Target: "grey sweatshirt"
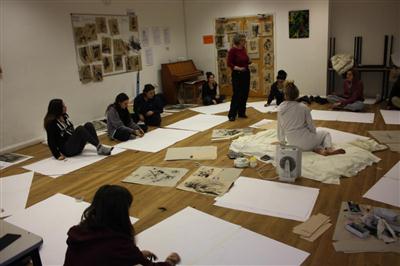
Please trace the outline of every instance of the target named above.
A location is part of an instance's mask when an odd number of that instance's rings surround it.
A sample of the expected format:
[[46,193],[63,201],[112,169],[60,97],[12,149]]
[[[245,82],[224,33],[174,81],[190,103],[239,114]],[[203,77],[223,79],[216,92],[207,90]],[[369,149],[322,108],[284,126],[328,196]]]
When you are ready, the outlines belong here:
[[121,120],[117,110],[112,106],[110,106],[106,113],[107,119],[107,131],[109,136],[113,138],[114,135],[117,129],[122,129],[120,128],[127,130],[132,133],[135,132],[133,131],[141,128],[131,119],[129,125],[124,125],[123,121]]

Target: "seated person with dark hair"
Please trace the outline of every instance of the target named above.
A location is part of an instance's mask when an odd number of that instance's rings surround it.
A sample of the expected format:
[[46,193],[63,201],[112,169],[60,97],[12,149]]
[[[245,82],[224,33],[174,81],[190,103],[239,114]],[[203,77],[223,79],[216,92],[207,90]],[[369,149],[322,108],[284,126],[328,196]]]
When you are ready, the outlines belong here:
[[215,81],[215,77],[213,73],[211,72],[206,72],[207,82],[203,84],[202,89],[202,97],[203,105],[209,105],[218,104],[223,102],[225,98],[223,95],[218,95],[217,93],[217,89],[218,85]]
[[284,83],[286,79],[287,75],[287,73],[283,70],[279,70],[278,72],[277,79],[271,86],[270,94],[269,94],[267,102],[264,106],[269,106],[274,99],[276,99],[276,104],[278,105],[285,100],[284,97],[284,93],[283,91],[284,87]]
[[161,123],[161,115],[159,115],[163,112],[164,104],[160,95],[155,95],[155,87],[150,84],[146,84],[143,89],[143,93],[139,94],[134,100],[134,106],[133,106],[136,119],[135,120],[141,121],[150,126],[155,126],[159,127]]

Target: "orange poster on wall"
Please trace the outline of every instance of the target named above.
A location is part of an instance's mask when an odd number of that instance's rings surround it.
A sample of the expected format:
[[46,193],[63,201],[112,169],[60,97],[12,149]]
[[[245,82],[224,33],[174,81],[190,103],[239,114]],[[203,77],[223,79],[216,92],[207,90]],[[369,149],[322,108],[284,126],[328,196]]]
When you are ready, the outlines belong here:
[[203,44],[212,44],[214,41],[213,35],[203,35]]

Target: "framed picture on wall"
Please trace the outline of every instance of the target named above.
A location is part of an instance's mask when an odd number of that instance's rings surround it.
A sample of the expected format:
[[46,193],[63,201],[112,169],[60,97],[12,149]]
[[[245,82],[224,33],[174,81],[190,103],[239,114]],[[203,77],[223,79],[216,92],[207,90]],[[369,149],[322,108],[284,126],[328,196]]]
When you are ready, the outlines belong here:
[[309,10],[301,10],[297,11],[290,11],[289,14],[289,38],[309,38]]

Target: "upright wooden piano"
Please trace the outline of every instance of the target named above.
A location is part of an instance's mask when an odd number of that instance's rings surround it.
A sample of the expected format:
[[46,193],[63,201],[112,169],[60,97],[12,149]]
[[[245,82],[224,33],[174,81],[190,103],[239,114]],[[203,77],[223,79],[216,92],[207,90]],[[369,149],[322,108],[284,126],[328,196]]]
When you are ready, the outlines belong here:
[[[199,76],[203,76],[203,72],[197,69],[192,60],[187,60],[185,61],[176,62],[161,65],[162,84],[163,92],[168,104],[187,103],[197,103],[198,94],[198,90],[199,86],[201,87],[205,80],[199,80]],[[201,94],[201,88],[199,93]]]

